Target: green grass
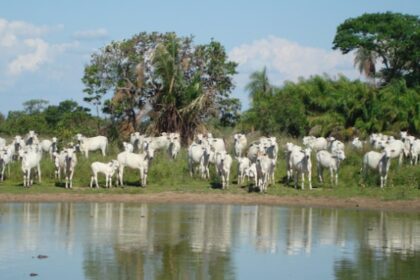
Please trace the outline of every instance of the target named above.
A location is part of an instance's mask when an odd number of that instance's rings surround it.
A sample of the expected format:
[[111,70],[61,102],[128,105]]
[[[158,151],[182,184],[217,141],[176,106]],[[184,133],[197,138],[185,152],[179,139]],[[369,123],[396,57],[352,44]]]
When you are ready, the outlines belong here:
[[[171,160],[165,153],[159,153],[154,160],[149,170],[147,188],[139,187],[139,176],[138,171],[126,168],[124,175],[125,188],[117,188],[107,189],[103,187],[105,183],[104,177],[99,174],[100,189],[90,189],[89,185],[91,173],[89,164],[94,161],[108,161],[116,156],[119,149],[114,144],[110,149],[110,154],[104,158],[97,152],[91,153],[89,159],[85,159],[83,155],[78,155],[78,163],[74,177],[74,188],[70,190],[64,188],[64,181],[60,182],[54,179],[54,168],[52,162],[46,154],[42,161],[42,183],[38,183],[36,177],[34,186],[27,188],[22,187],[22,175],[19,162],[14,162],[10,168],[10,174],[4,182],[0,183],[0,193],[18,194],[61,193],[94,194],[119,194],[156,193],[168,191],[175,192],[202,193],[221,193],[244,194],[251,195],[247,186],[240,187],[236,184],[237,168],[237,162],[234,161],[231,173],[229,190],[222,190],[217,188],[219,180],[215,175],[214,165],[210,167],[211,175],[211,180],[203,180],[197,177],[192,179],[189,175],[186,150],[182,149],[181,153],[175,161]],[[312,181],[314,188],[311,192],[305,184],[305,190],[294,190],[292,183],[288,186],[283,183],[286,175],[284,158],[282,148],[287,141],[298,142],[289,138],[278,138],[280,147],[278,163],[276,171],[276,184],[268,187],[268,194],[282,196],[351,198],[356,197],[363,197],[376,198],[382,200],[403,200],[420,198],[420,166],[413,166],[406,164],[400,167],[393,159],[388,180],[388,184],[384,189],[380,189],[378,175],[372,170],[365,179],[360,173],[361,162],[363,153],[358,153],[348,148],[346,152],[347,159],[342,163],[339,173],[339,186],[331,186],[328,170],[324,170],[324,185],[318,182],[315,157],[312,157],[313,170]]]

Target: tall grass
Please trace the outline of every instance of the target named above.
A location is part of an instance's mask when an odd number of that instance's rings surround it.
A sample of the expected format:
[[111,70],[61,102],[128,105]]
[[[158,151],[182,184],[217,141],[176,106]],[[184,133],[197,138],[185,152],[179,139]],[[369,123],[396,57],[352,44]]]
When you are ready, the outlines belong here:
[[[221,190],[214,166],[210,166],[211,180],[203,180],[197,175],[191,178],[189,174],[186,148],[182,149],[176,160],[171,160],[165,152],[158,152],[149,168],[147,188],[140,187],[138,171],[126,168],[124,174],[125,187],[108,189],[103,188],[90,190],[89,185],[91,174],[90,164],[95,161],[107,162],[116,157],[121,148],[116,143],[112,143],[108,150],[108,155],[104,157],[98,152],[89,153],[89,159],[78,153],[78,163],[73,180],[74,188],[70,190],[63,189],[64,181],[59,181],[54,178],[54,166],[52,161],[46,153],[41,161],[42,183],[38,183],[35,177],[35,184],[30,188],[23,188],[21,166],[20,162],[13,162],[10,167],[10,177],[7,172],[5,182],[0,183],[0,193],[59,193],[63,192],[82,193],[148,193],[168,191],[179,192],[193,192],[206,193],[210,192],[231,193],[241,193],[245,194],[249,192],[249,185],[237,186],[237,163],[235,159],[231,171],[229,190]],[[371,169],[365,177],[360,171],[364,151],[359,152],[352,149],[348,143],[346,147],[346,159],[342,162],[339,172],[339,182],[337,186],[331,185],[328,171],[324,169],[324,183],[320,184],[317,176],[315,155],[312,156],[312,181],[314,189],[310,191],[306,186],[304,190],[294,189],[293,182],[286,184],[286,166],[283,149],[286,142],[292,142],[296,144],[301,144],[300,139],[278,136],[279,154],[275,175],[276,183],[268,188],[268,193],[275,195],[329,197],[349,198],[358,196],[369,197],[374,197],[385,200],[404,199],[412,199],[420,197],[420,166],[412,166],[406,162],[399,168],[397,160],[392,160],[387,186],[381,190],[379,186],[379,175]],[[217,135],[227,139],[229,151],[232,152],[231,138],[227,136],[233,135],[232,131]],[[257,133],[249,135],[249,143],[261,136]],[[99,186],[105,186],[104,176],[99,175]]]

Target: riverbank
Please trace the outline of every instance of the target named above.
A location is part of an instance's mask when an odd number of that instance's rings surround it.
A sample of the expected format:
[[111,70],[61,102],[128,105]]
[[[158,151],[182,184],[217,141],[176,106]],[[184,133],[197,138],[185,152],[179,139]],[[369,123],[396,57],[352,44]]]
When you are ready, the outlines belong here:
[[320,207],[358,209],[371,210],[383,210],[409,212],[420,212],[420,199],[406,200],[396,200],[386,201],[376,198],[356,197],[348,198],[326,197],[311,197],[289,196],[282,196],[262,194],[254,193],[256,194],[204,193],[172,192],[163,192],[159,193],[135,194],[105,194],[101,193],[97,194],[65,193],[48,193],[26,194],[12,194],[4,193],[0,194],[0,202],[132,202],[155,203],[193,203],[216,204],[256,204],[286,206]]

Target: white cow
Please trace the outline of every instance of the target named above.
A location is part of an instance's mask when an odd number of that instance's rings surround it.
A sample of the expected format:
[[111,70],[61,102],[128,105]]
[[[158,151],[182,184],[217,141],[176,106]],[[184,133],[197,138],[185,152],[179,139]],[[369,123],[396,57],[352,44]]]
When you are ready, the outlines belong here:
[[252,163],[256,162],[258,153],[264,151],[264,148],[262,144],[258,141],[256,142],[251,143],[248,149],[247,157],[249,158]]
[[225,143],[223,139],[222,138],[218,138],[208,137],[207,139],[208,143],[211,147],[215,153],[226,151]]
[[393,158],[398,158],[398,162],[399,166],[402,164],[404,153],[405,146],[404,143],[400,140],[389,140],[386,142],[388,143],[382,144],[382,148],[386,148],[387,146],[391,152],[390,157]]
[[251,165],[251,161],[246,157],[236,157],[236,158],[238,162],[238,185],[240,185],[243,183],[246,176],[246,171]]
[[135,151],[134,150],[134,148],[133,144],[127,142],[123,142],[123,145],[124,151],[131,152]]
[[64,171],[65,179],[65,188],[72,188],[73,178],[75,168],[78,162],[75,149],[73,148],[68,148],[59,153],[59,154],[55,153],[54,155],[55,161],[55,165],[57,169],[56,172],[56,176],[60,181],[61,179],[61,171]]
[[28,149],[24,151],[21,151],[21,155],[22,159],[21,167],[23,174],[23,186],[25,187],[29,187],[33,184],[33,180],[31,178],[31,170],[36,167],[38,176],[39,182],[41,182],[41,173],[40,162],[42,157],[42,153],[41,149],[37,146],[36,146],[32,149]]
[[176,159],[177,156],[181,148],[181,143],[180,134],[178,133],[170,133],[168,137],[169,137],[169,142],[170,142],[168,150],[169,154],[172,159]]
[[387,179],[388,174],[391,162],[390,158],[392,151],[391,149],[387,148],[385,148],[382,153],[377,152],[375,151],[371,151],[366,153],[363,158],[363,162],[362,171],[366,176],[368,168],[370,168],[378,171],[380,176],[380,187],[382,188],[386,185]]
[[40,142],[40,146],[43,152],[49,153],[52,158],[53,153],[57,151],[57,138],[53,136],[51,140],[47,139],[45,139]]
[[110,186],[112,189],[112,176],[113,178],[115,172],[119,169],[119,163],[117,160],[113,160],[107,163],[104,163],[96,161],[91,164],[91,168],[93,175],[91,176],[90,187],[91,189],[93,186],[93,182],[95,182],[96,189],[97,188],[99,188],[98,181],[98,173],[101,173],[105,175],[106,181],[105,187],[109,188]]
[[36,131],[30,130],[26,136],[25,139],[25,144],[28,145],[39,144],[38,135],[34,132]]
[[239,134],[234,134],[233,139],[234,137],[234,153],[236,157],[241,157],[242,155],[243,150],[246,148],[247,143],[247,139],[245,134],[237,133]]
[[245,171],[245,175],[248,179],[249,180],[253,179],[254,181],[254,185],[256,186],[258,185],[257,178],[257,172],[256,163],[251,163],[251,164]]
[[220,176],[222,180],[222,188],[224,189],[228,187],[229,185],[229,181],[230,171],[232,163],[232,157],[225,151],[220,151],[216,153],[216,165],[218,176]]
[[328,144],[327,140],[323,137],[320,137],[316,138],[312,136],[308,136],[303,138],[303,142],[304,146],[308,147],[316,152],[322,150],[327,150],[328,148]]
[[323,150],[322,151],[318,151],[316,155],[317,163],[318,176],[321,183],[323,183],[323,168],[328,168],[330,172],[330,176],[331,184],[333,184],[337,185],[338,183],[338,171],[340,164],[345,158],[345,154],[343,150],[337,149],[331,153],[327,151]]
[[292,151],[292,152],[290,156],[290,161],[291,165],[294,175],[294,183],[295,189],[297,188],[298,180],[298,176],[301,175],[302,182],[301,183],[301,188],[304,189],[305,175],[306,174],[309,184],[309,189],[312,189],[311,176],[312,169],[311,158],[310,159],[311,154],[311,150],[310,148],[306,148],[303,150],[298,151],[296,150]]
[[189,146],[188,151],[188,163],[190,175],[192,178],[194,171],[194,165],[198,165],[198,167],[197,167],[202,178],[206,178],[207,172],[206,168],[205,166],[208,161],[206,163],[205,155],[206,151],[211,149],[207,145],[207,148],[205,144],[198,144],[194,142]]
[[363,148],[363,142],[357,137],[355,137],[352,141],[352,147],[357,150],[362,150]]
[[327,138],[328,145],[328,149],[331,153],[332,152],[336,150],[339,150],[344,151],[345,147],[344,143],[338,140],[331,136]]
[[419,154],[420,156],[420,139],[415,139],[417,140],[414,140],[410,147],[410,152],[411,164],[413,165],[417,165]]
[[135,132],[130,134],[130,142],[136,150],[137,151],[141,151],[142,147],[143,147],[143,143],[145,136],[140,134],[139,132]]
[[291,178],[293,174],[293,170],[291,160],[291,153],[294,151],[301,151],[302,149],[301,147],[290,142],[289,142],[285,144],[285,149],[286,167],[287,183],[289,183]]
[[103,156],[105,156],[108,143],[108,141],[107,137],[103,136],[90,137],[86,137],[80,134],[77,134],[76,137],[77,141],[79,141],[80,147],[80,151],[84,154],[87,159],[90,151],[101,150]]
[[139,170],[140,182],[141,186],[146,187],[147,182],[147,178],[150,159],[148,151],[147,150],[139,154],[127,152],[125,151],[118,154],[117,159],[119,163],[119,168],[118,179],[117,183],[121,186],[123,186],[123,180],[124,168],[127,167]]
[[266,192],[269,182],[274,163],[273,162],[274,160],[272,159],[266,154],[262,152],[259,152],[257,158],[256,163],[257,181],[257,185],[260,190],[260,192]]
[[[9,176],[10,174],[10,163],[12,160],[12,151],[9,147],[9,150],[6,146],[2,151],[0,151],[0,169],[1,174],[0,175],[0,180],[3,181],[4,179],[4,174],[6,166],[8,167],[9,171]],[[12,148],[14,147],[12,146],[11,146]]]

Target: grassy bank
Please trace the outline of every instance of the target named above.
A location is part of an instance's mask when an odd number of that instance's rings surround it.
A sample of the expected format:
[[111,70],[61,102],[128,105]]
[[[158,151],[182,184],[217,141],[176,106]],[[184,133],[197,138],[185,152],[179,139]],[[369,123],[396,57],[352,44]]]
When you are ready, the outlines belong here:
[[[211,167],[211,180],[205,180],[189,177],[186,152],[185,148],[174,162],[164,153],[158,154],[151,166],[148,178],[148,184],[146,188],[139,187],[139,176],[136,170],[126,169],[124,174],[125,188],[99,189],[90,189],[89,185],[91,173],[89,164],[94,161],[107,161],[116,157],[119,149],[115,144],[109,148],[109,155],[104,158],[98,153],[91,154],[88,160],[79,154],[79,160],[74,177],[74,187],[71,191],[64,189],[64,182],[59,182],[54,179],[54,170],[52,161],[45,155],[42,161],[42,183],[36,183],[30,188],[23,188],[20,163],[16,162],[10,166],[10,175],[0,185],[0,194],[38,194],[42,193],[49,194],[69,193],[82,194],[149,194],[166,192],[193,193],[205,194],[210,193],[248,194],[250,191],[249,186],[237,186],[236,181],[236,160],[233,165],[229,189],[225,190],[219,189],[219,180],[215,175],[214,167]],[[312,180],[314,189],[310,191],[305,185],[305,190],[295,190],[292,185],[285,185],[285,162],[281,148],[286,141],[293,141],[293,139],[279,138],[280,151],[276,174],[276,184],[268,187],[268,194],[278,196],[349,198],[358,197],[373,198],[381,200],[408,200],[420,198],[420,167],[405,164],[399,168],[397,162],[393,160],[389,175],[388,184],[383,190],[378,187],[379,176],[373,171],[365,178],[360,173],[361,161],[363,152],[357,152],[348,147],[346,152],[347,158],[342,164],[339,174],[339,186],[331,186],[328,171],[324,171],[324,184],[319,184],[316,172],[316,162],[312,156],[313,168]],[[104,177],[99,176],[99,185],[104,186]]]

